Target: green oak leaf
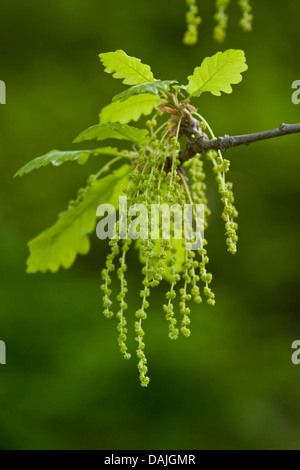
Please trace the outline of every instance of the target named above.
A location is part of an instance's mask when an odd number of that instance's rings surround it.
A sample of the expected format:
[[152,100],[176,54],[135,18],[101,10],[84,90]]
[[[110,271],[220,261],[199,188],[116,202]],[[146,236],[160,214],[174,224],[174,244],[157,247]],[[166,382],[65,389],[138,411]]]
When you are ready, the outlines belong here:
[[122,124],[125,124],[132,120],[136,121],[143,115],[149,115],[152,111],[159,103],[159,96],[147,93],[141,94],[132,96],[125,101],[121,102],[121,101],[112,102],[111,104],[103,108],[100,114],[100,123],[114,122],[118,122]]
[[85,163],[89,156],[93,154],[93,150],[66,151],[52,150],[46,154],[38,157],[32,160],[26,164],[20,169],[16,172],[14,176],[22,176],[31,172],[36,169],[46,166],[51,163],[54,166],[59,166],[68,161],[77,161],[82,164]]
[[99,58],[105,67],[105,72],[109,73],[113,73],[113,77],[123,79],[123,83],[129,85],[135,85],[154,81],[154,77],[152,73],[149,65],[142,64],[140,59],[133,57],[129,56],[122,50],[118,50],[114,52],[103,53],[99,54]]
[[111,174],[95,181],[85,189],[82,198],[78,204],[61,213],[56,223],[28,243],[30,254],[27,261],[27,272],[31,273],[51,271],[56,273],[60,267],[67,269],[73,264],[78,254],[87,254],[90,248],[90,244],[88,235],[94,230],[96,223],[96,210],[99,204],[104,203],[113,204],[117,209],[119,196],[126,185],[128,175],[132,167],[129,165],[125,164]]
[[124,140],[131,141],[135,143],[141,143],[149,133],[147,129],[139,129],[135,127],[129,126],[125,124],[115,123],[103,123],[96,125],[92,126],[80,133],[78,137],[74,141],[74,143],[77,143],[88,140],[96,139],[101,141],[107,139],[112,138],[120,140]]
[[[109,146],[91,150],[67,151],[53,150],[42,156],[36,158],[32,160],[25,165],[15,173],[14,177],[18,176],[22,176],[51,163],[51,164],[55,166],[59,166],[65,162],[70,161],[76,161],[80,164],[85,164],[91,155],[99,155],[101,154],[115,156],[122,156],[122,152],[120,152],[117,148],[113,148]],[[124,157],[127,157],[128,155],[124,153]]]
[[93,153],[95,156],[102,155],[117,156],[121,157],[128,158],[129,154],[129,152],[125,150],[121,151],[117,148],[109,147],[99,147],[101,148],[94,149]]
[[245,56],[244,51],[231,49],[224,52],[219,52],[213,56],[204,59],[200,67],[195,67],[193,75],[188,77],[189,82],[187,87],[187,91],[190,97],[195,96],[199,96],[206,91],[210,92],[216,96],[220,96],[221,92],[230,93],[232,92],[231,84],[236,84],[242,81],[242,77],[241,73],[248,69]]
[[118,94],[114,97],[112,101],[122,101],[126,100],[132,96],[138,94],[147,93],[159,95],[159,91],[165,91],[169,90],[171,84],[178,82],[170,80],[165,81],[157,80],[156,81],[138,85],[135,85]]

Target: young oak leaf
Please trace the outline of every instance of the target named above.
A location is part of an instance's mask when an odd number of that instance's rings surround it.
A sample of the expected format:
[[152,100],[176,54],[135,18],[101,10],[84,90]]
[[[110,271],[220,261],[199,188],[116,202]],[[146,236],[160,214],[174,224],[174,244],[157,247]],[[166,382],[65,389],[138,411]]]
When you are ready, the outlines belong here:
[[112,101],[125,101],[130,97],[137,94],[148,93],[158,95],[160,91],[165,91],[169,90],[171,84],[178,82],[171,80],[160,81],[162,80],[155,80],[157,81],[138,85],[135,85],[118,94],[114,97]]
[[96,125],[92,126],[80,133],[78,137],[74,141],[74,143],[78,143],[83,141],[95,139],[99,140],[99,141],[107,139],[112,138],[120,140],[124,140],[131,141],[135,143],[141,143],[149,133],[147,129],[139,129],[135,127],[124,124],[116,123],[103,123]]
[[128,152],[126,151],[121,151],[117,148],[113,147],[101,147],[93,150],[93,154],[96,156],[101,155],[117,156],[121,157],[128,158]]
[[109,73],[113,73],[113,77],[123,79],[123,83],[129,85],[136,85],[154,81],[154,77],[151,71],[150,65],[141,64],[141,60],[134,57],[129,56],[122,50],[118,50],[114,52],[103,53],[99,54],[99,58],[105,67],[105,72]]
[[94,181],[91,185],[87,187],[81,201],[75,206],[61,213],[56,223],[28,243],[30,254],[27,261],[27,272],[31,273],[51,271],[56,273],[60,267],[67,269],[73,264],[78,254],[87,254],[90,248],[90,244],[88,235],[94,230],[96,223],[96,210],[99,204],[104,203],[108,203],[118,207],[118,198],[122,191],[126,185],[128,173],[131,169],[130,165],[125,164],[111,174],[99,180]]
[[95,151],[91,150],[68,151],[52,150],[46,154],[38,157],[32,160],[26,164],[16,172],[14,176],[22,176],[31,172],[36,169],[46,166],[51,163],[54,166],[59,166],[68,161],[77,161],[82,164],[86,162],[88,158]]
[[[59,166],[68,161],[76,161],[82,165],[86,163],[88,159],[92,154],[96,156],[101,154],[115,156],[122,156],[122,152],[120,152],[117,148],[113,148],[108,146],[109,147],[104,147],[90,150],[68,151],[53,150],[42,156],[36,158],[32,160],[26,164],[20,169],[15,173],[14,177],[18,176],[22,176],[51,163],[54,166]],[[125,157],[128,156],[124,154]]]
[[118,122],[122,124],[125,124],[131,121],[131,120],[136,121],[143,115],[149,115],[152,111],[159,103],[159,96],[147,93],[135,95],[122,102],[120,101],[113,102],[107,106],[102,109],[100,115],[100,123],[114,122]]
[[248,69],[244,52],[241,50],[235,50],[231,49],[224,52],[219,52],[213,56],[204,59],[200,67],[195,67],[193,75],[188,77],[189,82],[187,88],[187,92],[189,93],[189,97],[195,96],[199,96],[206,91],[210,92],[216,96],[220,96],[221,92],[230,93],[232,92],[231,84],[236,84],[242,81],[242,77],[241,73]]

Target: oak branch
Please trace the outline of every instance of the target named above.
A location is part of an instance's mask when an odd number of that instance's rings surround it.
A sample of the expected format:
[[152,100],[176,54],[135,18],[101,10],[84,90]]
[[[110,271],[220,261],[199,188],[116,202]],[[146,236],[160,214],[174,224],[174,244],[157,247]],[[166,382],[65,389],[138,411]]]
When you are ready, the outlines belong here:
[[300,123],[296,124],[282,124],[279,128],[267,131],[259,132],[257,133],[234,136],[225,135],[224,137],[219,137],[213,140],[208,140],[206,135],[197,133],[195,134],[195,138],[190,140],[187,145],[185,150],[180,152],[179,158],[182,164],[193,157],[196,153],[202,153],[209,150],[220,150],[224,152],[233,147],[244,145],[249,145],[252,143],[286,135],[300,133]]

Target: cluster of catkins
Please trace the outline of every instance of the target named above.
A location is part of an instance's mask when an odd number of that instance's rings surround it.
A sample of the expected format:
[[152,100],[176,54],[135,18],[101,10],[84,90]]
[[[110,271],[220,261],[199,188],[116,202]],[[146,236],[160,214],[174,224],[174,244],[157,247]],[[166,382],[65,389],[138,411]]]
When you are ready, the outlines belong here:
[[189,46],[194,45],[198,42],[198,26],[201,24],[202,20],[198,13],[199,9],[196,4],[196,0],[185,0],[189,8],[186,14],[186,25],[187,29],[184,35],[183,42],[184,44]]
[[[190,311],[189,302],[193,299],[195,303],[202,303],[202,294],[212,307],[215,303],[215,296],[210,287],[212,276],[207,270],[208,259],[206,246],[208,241],[202,239],[201,248],[195,252],[186,248],[185,232],[182,233],[182,240],[175,239],[171,229],[169,239],[152,239],[141,234],[137,241],[130,238],[118,237],[120,220],[116,225],[115,238],[110,240],[111,251],[106,260],[106,268],[102,270],[104,315],[109,318],[113,317],[111,275],[116,269],[120,287],[119,293],[117,297],[118,307],[116,314],[118,321],[118,341],[121,352],[126,360],[131,357],[127,347],[126,295],[128,291],[126,276],[126,256],[132,242],[138,245],[143,276],[140,307],[135,313],[135,321],[134,326],[136,335],[138,366],[141,385],[146,387],[149,382],[147,362],[145,348],[143,323],[146,319],[149,306],[150,290],[160,284],[163,279],[167,280],[170,286],[166,294],[166,301],[162,308],[169,324],[169,339],[177,339],[180,333],[185,337],[190,336]],[[196,155],[185,164],[184,168],[189,173],[187,177],[178,158],[180,147],[178,140],[180,121],[175,136],[166,129],[159,134],[160,128],[156,131],[157,122],[154,118],[146,123],[151,130],[149,141],[138,149],[138,157],[134,163],[129,178],[128,185],[124,192],[127,197],[128,207],[135,204],[144,204],[150,213],[152,204],[166,204],[170,206],[176,204],[183,208],[184,204],[204,204],[204,230],[207,225],[207,218],[210,213],[207,206],[205,176],[201,155]],[[236,232],[237,226],[233,219],[238,215],[233,205],[232,186],[225,182],[225,174],[229,168],[229,162],[223,159],[221,152],[209,151],[207,155],[208,160],[212,163],[219,187],[219,191],[224,206],[223,217],[226,225],[227,243],[230,252],[235,253],[237,239]],[[177,299],[177,309],[180,314],[180,322],[176,317],[175,299]],[[128,215],[126,226],[130,227],[131,219]]]
[[[186,24],[187,28],[183,39],[183,43],[191,46],[197,43],[198,39],[198,27],[201,23],[201,17],[197,15],[199,10],[195,0],[185,0],[189,8],[186,14]],[[231,0],[216,0],[216,12],[214,16],[216,23],[213,34],[214,39],[218,42],[223,42],[226,37],[229,16],[228,15],[228,8]],[[237,0],[242,13],[242,17],[240,20],[240,25],[243,30],[247,32],[252,30],[253,15],[250,0]]]

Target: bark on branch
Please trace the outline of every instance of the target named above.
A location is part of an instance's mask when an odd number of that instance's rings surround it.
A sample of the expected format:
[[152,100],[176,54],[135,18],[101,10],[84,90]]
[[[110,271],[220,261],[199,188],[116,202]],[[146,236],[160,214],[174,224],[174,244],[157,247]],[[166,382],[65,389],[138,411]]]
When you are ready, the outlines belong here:
[[182,164],[193,157],[196,153],[202,153],[209,150],[220,150],[224,152],[233,147],[241,145],[249,145],[252,143],[286,135],[300,133],[300,123],[296,124],[282,124],[279,128],[267,131],[250,134],[235,136],[224,135],[224,137],[220,137],[214,140],[207,140],[205,134],[195,134],[195,138],[189,141],[185,150],[180,153],[179,158]]

